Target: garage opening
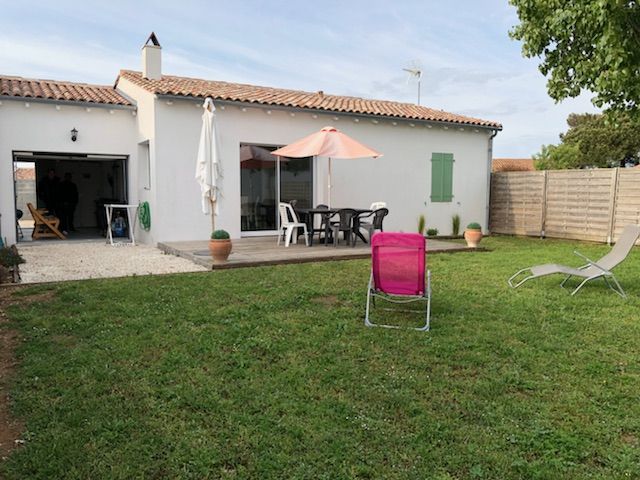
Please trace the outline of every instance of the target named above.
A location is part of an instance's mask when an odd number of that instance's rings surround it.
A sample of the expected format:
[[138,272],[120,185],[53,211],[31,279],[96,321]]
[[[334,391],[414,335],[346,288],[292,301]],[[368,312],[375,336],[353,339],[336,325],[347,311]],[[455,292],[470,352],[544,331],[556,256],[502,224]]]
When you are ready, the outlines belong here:
[[68,154],[45,152],[26,152],[22,151],[13,153],[15,191],[17,222],[17,236],[19,241],[31,241],[34,223],[28,207],[29,203],[43,212],[60,220],[60,231],[64,230],[67,239],[87,239],[105,237],[107,232],[107,225],[104,205],[111,203],[127,204],[127,155]]

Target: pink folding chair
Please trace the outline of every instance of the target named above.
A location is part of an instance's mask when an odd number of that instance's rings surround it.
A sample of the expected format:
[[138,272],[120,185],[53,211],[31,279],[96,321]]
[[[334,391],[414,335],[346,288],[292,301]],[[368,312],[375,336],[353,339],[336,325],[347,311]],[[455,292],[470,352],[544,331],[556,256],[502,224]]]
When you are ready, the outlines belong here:
[[375,324],[369,318],[371,305],[375,306],[375,298],[378,297],[390,302],[402,304],[417,301],[426,301],[426,318],[424,326],[414,328],[420,331],[428,331],[430,327],[431,284],[430,277],[430,271],[426,271],[426,284],[425,280],[425,238],[419,233],[410,233],[381,232],[374,235],[371,241],[372,251],[372,271],[368,288],[365,321],[365,326],[377,326],[389,328],[401,328],[393,325]]

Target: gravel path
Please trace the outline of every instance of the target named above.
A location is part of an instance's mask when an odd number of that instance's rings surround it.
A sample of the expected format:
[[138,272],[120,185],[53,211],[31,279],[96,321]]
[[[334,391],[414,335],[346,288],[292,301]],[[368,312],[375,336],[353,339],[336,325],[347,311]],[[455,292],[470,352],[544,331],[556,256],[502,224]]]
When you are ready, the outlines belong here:
[[125,246],[112,246],[101,242],[61,242],[51,241],[51,242],[32,244],[19,244],[19,252],[27,262],[21,266],[22,283],[32,283],[57,281],[158,274],[203,271],[207,269],[183,258],[164,254],[157,248],[147,245]]

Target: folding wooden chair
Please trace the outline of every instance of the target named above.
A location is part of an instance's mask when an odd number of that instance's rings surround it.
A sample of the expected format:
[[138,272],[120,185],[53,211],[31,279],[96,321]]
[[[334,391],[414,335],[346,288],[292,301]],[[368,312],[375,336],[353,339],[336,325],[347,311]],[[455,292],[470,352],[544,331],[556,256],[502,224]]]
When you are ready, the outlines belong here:
[[56,217],[52,215],[45,215],[30,203],[27,204],[34,221],[34,227],[32,233],[32,239],[46,238],[53,238],[66,239],[66,236],[59,230],[60,220]]

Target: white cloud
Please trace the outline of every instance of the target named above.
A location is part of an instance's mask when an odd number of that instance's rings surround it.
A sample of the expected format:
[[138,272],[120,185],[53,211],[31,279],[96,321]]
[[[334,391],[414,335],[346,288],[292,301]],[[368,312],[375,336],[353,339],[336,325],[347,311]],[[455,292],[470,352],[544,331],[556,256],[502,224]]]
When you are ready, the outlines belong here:
[[571,112],[594,111],[586,95],[555,105],[546,94],[545,81],[532,61],[521,58],[519,45],[508,38],[507,31],[517,20],[514,9],[501,0],[454,2],[428,1],[391,2],[378,0],[341,2],[337,0],[288,2],[284,0],[231,2],[182,0],[181,8],[152,1],[132,2],[121,0],[97,4],[60,0],[52,4],[24,1],[6,6],[0,19],[0,73],[36,77],[111,84],[121,68],[140,69],[140,46],[150,31],[155,29],[163,46],[163,68],[166,73],[297,89],[403,101],[416,101],[416,83],[408,82],[402,68],[417,59],[423,70],[422,103],[436,108],[502,122],[505,128],[495,140],[496,156],[530,156],[544,143],[557,142],[559,133],[566,129],[565,118]]
[[19,76],[104,84],[111,84],[115,79],[120,68],[124,68],[139,60],[137,56],[111,50],[97,43],[89,45],[78,45],[72,42],[57,38],[49,38],[35,39],[24,37],[9,36],[0,34],[0,64],[3,70],[3,74],[15,75]]

